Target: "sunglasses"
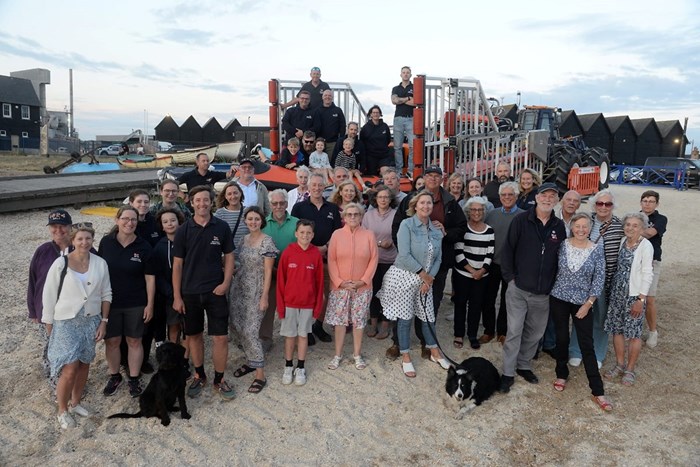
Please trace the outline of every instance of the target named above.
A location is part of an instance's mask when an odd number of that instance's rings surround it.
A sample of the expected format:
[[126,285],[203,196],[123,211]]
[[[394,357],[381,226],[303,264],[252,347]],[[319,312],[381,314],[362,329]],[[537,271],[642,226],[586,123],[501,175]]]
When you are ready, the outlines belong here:
[[88,229],[93,229],[93,224],[90,222],[81,222],[79,223],[75,223],[71,225],[71,229],[73,230]]
[[604,207],[612,207],[614,203],[612,202],[605,202],[599,201],[595,203],[597,205],[595,206]]
[[283,206],[287,204],[287,202],[285,201],[280,201],[276,202],[271,202],[271,205],[274,206]]

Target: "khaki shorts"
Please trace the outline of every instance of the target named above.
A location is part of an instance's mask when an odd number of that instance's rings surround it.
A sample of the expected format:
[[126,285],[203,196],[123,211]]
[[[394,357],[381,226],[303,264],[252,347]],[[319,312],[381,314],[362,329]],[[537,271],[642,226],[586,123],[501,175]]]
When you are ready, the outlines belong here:
[[647,295],[652,297],[656,297],[657,290],[661,269],[661,261],[653,260],[653,277],[651,285]]
[[304,309],[285,307],[285,318],[281,319],[280,335],[286,337],[305,337],[312,331],[313,317],[313,309]]

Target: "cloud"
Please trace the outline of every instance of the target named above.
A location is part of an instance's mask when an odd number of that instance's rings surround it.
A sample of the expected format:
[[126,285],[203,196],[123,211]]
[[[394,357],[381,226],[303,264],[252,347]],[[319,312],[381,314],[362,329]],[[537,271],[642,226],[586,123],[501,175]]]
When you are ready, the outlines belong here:
[[161,34],[155,36],[155,40],[162,40],[195,46],[202,46],[202,47],[214,44],[216,41],[216,36],[213,32],[197,29],[169,28],[165,28]]

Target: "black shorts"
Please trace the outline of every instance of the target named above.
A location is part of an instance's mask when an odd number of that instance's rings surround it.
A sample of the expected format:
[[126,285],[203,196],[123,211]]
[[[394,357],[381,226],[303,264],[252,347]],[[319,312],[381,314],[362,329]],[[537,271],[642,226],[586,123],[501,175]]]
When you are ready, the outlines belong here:
[[111,309],[109,314],[106,332],[105,339],[122,336],[142,339],[144,331],[144,324],[143,315],[145,307],[132,307],[130,308],[115,308]]
[[207,317],[207,331],[210,336],[228,335],[228,325],[229,311],[226,296],[222,296],[216,295],[211,292],[203,294],[183,294],[183,300],[185,307],[184,321],[185,335],[190,336],[202,333],[204,329],[204,316],[205,310]]

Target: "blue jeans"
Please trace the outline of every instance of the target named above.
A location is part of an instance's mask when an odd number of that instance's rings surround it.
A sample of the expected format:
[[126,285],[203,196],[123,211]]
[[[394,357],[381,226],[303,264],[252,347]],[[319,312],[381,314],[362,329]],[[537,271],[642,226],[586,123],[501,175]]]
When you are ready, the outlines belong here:
[[[398,341],[401,354],[408,353],[410,348],[411,339],[410,334],[412,319],[406,320],[399,318],[397,325]],[[434,322],[427,322],[419,320],[421,325],[426,344],[426,348],[436,348],[437,344],[434,336],[435,330]]]
[[[594,303],[592,308],[593,314],[593,341],[596,358],[597,361],[601,362],[605,359],[608,347],[608,335],[603,328],[607,312],[607,305],[604,292]],[[579,346],[575,328],[572,328],[569,349],[569,358],[582,358],[582,354]]]
[[414,169],[413,152],[413,117],[395,117],[393,125],[393,129],[394,133],[393,138],[395,161],[395,166],[400,175],[403,168],[403,146],[404,138],[407,139],[409,148],[408,157],[408,170],[411,175]]

